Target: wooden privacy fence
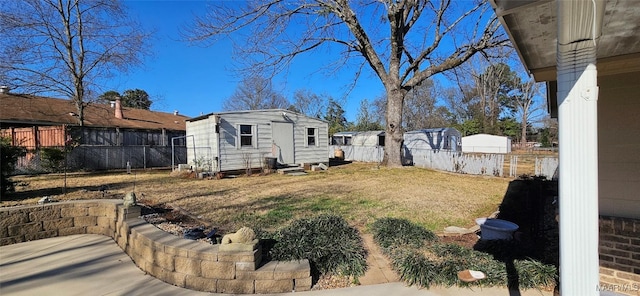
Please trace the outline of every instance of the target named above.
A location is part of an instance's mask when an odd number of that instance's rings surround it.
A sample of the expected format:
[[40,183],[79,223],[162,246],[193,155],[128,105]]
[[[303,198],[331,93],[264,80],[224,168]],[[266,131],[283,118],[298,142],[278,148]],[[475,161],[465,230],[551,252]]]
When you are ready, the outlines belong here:
[[[172,154],[172,147],[158,146],[77,146],[67,156],[67,168],[70,170],[106,170],[134,168],[142,169],[158,167],[171,167],[173,156],[175,163],[186,163],[186,146],[175,146]],[[40,151],[36,150],[34,153],[21,157],[16,165],[16,174],[44,172],[47,170],[42,166]]]

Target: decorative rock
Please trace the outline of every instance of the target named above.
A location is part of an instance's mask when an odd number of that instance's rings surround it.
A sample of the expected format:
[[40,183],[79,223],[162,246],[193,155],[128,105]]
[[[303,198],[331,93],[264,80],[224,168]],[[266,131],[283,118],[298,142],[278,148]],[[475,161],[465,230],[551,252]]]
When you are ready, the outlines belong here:
[[444,229],[445,234],[461,234],[459,235],[471,233],[475,232],[469,229],[455,226],[449,226]]
[[137,205],[136,196],[134,192],[128,192],[125,196],[123,206],[126,208]]

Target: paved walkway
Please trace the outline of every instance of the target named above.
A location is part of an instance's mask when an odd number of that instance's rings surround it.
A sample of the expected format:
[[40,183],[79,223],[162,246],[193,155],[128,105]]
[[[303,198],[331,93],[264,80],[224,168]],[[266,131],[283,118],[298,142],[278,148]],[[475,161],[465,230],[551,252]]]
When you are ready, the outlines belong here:
[[[134,265],[132,261],[115,243],[111,238],[99,235],[72,235],[29,242],[0,247],[0,295],[44,295],[48,296],[63,295],[210,295],[223,295],[192,291],[168,284],[146,274]],[[553,293],[530,290],[520,292],[497,288],[472,289],[448,288],[434,288],[427,290],[410,287],[398,282],[376,285],[364,285],[356,287],[330,290],[277,294],[287,296],[342,296],[353,295],[384,296],[388,295],[401,296],[450,296],[473,295],[479,296],[500,295],[542,295],[549,296]]]

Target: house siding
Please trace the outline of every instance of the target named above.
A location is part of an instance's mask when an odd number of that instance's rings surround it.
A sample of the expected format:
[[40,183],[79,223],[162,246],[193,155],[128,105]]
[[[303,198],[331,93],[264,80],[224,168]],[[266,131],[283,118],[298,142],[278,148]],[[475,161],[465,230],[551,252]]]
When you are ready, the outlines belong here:
[[469,136],[462,137],[462,152],[477,153],[511,153],[511,142],[508,137],[491,135],[485,134],[478,134]]
[[640,166],[640,122],[636,119],[640,111],[640,101],[638,97],[640,90],[640,84],[637,83],[640,72],[630,73],[600,77],[599,81],[600,94],[598,102],[598,136],[599,196],[599,210],[601,215],[640,219]]

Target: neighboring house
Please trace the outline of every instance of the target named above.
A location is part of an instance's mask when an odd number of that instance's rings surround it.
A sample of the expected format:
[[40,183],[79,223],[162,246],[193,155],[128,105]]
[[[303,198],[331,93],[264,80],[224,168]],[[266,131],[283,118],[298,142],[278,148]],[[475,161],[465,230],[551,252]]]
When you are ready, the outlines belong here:
[[374,147],[385,147],[385,131],[364,131],[355,133],[352,137],[351,145],[355,146]]
[[462,137],[462,152],[471,153],[511,153],[511,139],[505,136],[500,136],[485,134],[478,134]]
[[[429,151],[438,151],[442,150],[451,151],[460,151],[460,132],[453,128],[434,128],[405,132],[403,136],[403,162],[406,164],[414,164],[414,160],[418,159],[421,164],[422,160]],[[345,160],[369,162],[382,162],[384,156],[385,136],[385,131],[365,131],[361,132],[343,132],[337,133],[332,136],[332,146],[329,151],[330,156],[335,155],[337,149],[342,149]]]
[[414,150],[439,150],[460,151],[461,141],[461,133],[454,128],[435,128],[418,130],[405,132],[403,137],[405,149]]
[[[181,137],[175,144],[184,147],[185,124],[186,117],[175,113],[168,113],[122,107],[118,101],[110,104],[89,103],[84,110],[84,127],[78,126],[77,110],[73,102],[68,100],[8,93],[5,88],[0,94],[0,135],[11,138],[13,145],[25,147],[29,152],[26,157],[19,161],[20,166],[28,166],[38,171],[38,151],[45,147],[62,148],[73,142],[76,147],[70,152],[68,162],[71,169],[85,169],[92,170],[125,168],[128,162],[130,167],[138,168],[170,166],[172,162],[172,138]],[[173,152],[175,158],[183,160],[187,157],[183,147]]]
[[292,111],[277,109],[213,113],[189,119],[186,124],[187,134],[187,146],[188,162],[196,165],[201,169],[218,172],[264,168],[265,164],[265,158],[275,158],[280,165],[293,165],[305,163],[329,163],[328,151],[328,123],[323,120],[306,116]]
[[559,162],[560,290],[561,295],[600,295],[600,290],[637,296],[640,270],[640,153],[640,87],[640,8],[637,1],[613,1],[591,0],[553,1],[491,0],[492,4],[525,66],[537,81],[547,81],[547,96],[550,114],[559,119]]
[[352,145],[353,137],[353,136],[357,134],[359,132],[339,132],[332,135],[330,145],[345,146],[347,146]]

